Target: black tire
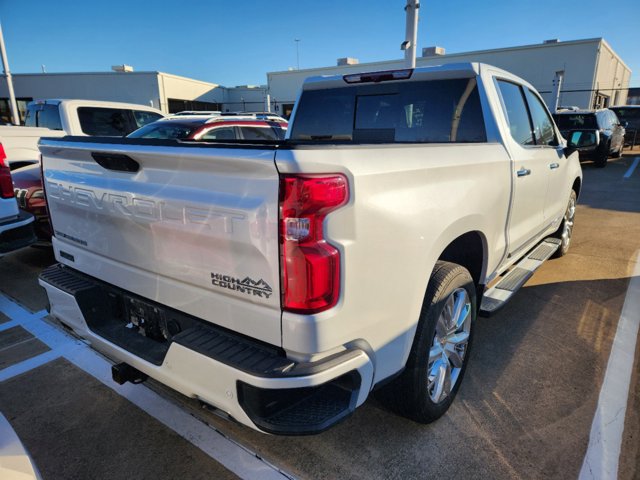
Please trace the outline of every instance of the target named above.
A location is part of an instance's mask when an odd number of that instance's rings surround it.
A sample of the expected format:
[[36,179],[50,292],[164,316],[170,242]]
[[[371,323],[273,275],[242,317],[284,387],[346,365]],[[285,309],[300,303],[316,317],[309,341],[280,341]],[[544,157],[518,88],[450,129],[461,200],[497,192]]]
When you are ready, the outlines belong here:
[[[562,240],[562,244],[554,254],[552,258],[559,258],[565,256],[569,250],[575,219],[575,211],[577,200],[577,195],[575,191],[571,190],[570,198],[568,202],[564,217],[557,231],[552,236],[561,240]],[[568,226],[568,237],[564,239],[565,230]]]
[[[430,423],[442,416],[449,408],[459,390],[468,362],[472,343],[476,314],[476,290],[472,277],[464,267],[453,263],[438,261],[429,281],[411,351],[405,369],[402,374],[381,392],[381,396],[398,413],[420,423]],[[450,296],[463,293],[461,289],[465,290],[469,299],[468,314],[470,318],[468,340],[464,349],[462,365],[457,372],[457,380],[444,399],[436,403],[431,399],[429,384],[429,354],[432,348],[438,348],[435,342],[436,325]]]
[[611,145],[607,144],[602,148],[601,148],[597,155],[598,155],[595,160],[594,164],[596,168],[602,168],[606,167],[610,150],[610,146]]
[[622,143],[617,151],[612,154],[612,158],[619,158],[621,157],[624,145],[623,143]]

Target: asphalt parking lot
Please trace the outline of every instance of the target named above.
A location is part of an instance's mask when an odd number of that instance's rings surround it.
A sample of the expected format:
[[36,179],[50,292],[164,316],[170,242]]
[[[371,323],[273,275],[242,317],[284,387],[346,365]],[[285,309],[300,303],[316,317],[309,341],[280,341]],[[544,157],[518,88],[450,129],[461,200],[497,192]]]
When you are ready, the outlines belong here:
[[[448,414],[433,425],[419,425],[391,413],[375,395],[343,423],[322,434],[309,437],[272,437],[242,427],[151,381],[142,386],[116,386],[109,378],[109,363],[45,316],[46,297],[37,284],[37,272],[54,261],[49,250],[30,248],[0,259],[0,408],[31,453],[45,479],[74,478],[343,478],[578,478],[606,478],[607,472],[584,460],[588,450],[595,460],[601,450],[616,451],[608,436],[592,428],[597,410],[603,428],[616,421],[623,426],[617,478],[640,478],[640,343],[632,352],[614,344],[620,318],[640,313],[631,309],[640,266],[640,166],[632,171],[635,155],[626,154],[601,170],[583,163],[584,185],[579,202],[573,241],[569,255],[546,263],[500,313],[477,322],[475,343],[466,377],[458,396]],[[633,364],[628,400],[620,397],[608,363],[619,352]],[[603,403],[615,395],[624,406],[609,421]]]

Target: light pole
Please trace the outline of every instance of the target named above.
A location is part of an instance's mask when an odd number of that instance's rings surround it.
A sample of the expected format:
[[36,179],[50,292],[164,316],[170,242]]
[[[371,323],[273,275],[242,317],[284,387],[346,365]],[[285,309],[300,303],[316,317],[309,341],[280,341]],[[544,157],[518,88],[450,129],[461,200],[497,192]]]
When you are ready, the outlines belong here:
[[296,44],[296,54],[297,66],[297,70],[301,69],[300,68],[299,57],[299,45],[300,39],[294,39],[294,40]]
[[420,7],[420,0],[408,0],[405,7],[406,17],[406,28],[405,39],[401,45],[401,50],[404,50],[405,54],[405,64],[406,68],[415,68],[416,62],[416,47],[417,39],[418,17],[418,11]]
[[6,79],[9,96],[10,104],[10,108],[12,116],[12,122],[16,125],[20,125],[20,121],[13,86],[12,79],[7,58],[1,24],[0,25],[0,54],[2,58],[2,61]]

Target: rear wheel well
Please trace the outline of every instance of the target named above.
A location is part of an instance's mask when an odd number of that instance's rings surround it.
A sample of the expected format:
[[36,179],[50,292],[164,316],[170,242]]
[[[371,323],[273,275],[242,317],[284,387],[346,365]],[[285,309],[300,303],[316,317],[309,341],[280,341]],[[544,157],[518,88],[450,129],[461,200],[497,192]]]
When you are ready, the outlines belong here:
[[478,231],[474,231],[463,234],[450,243],[440,255],[439,260],[450,262],[463,266],[469,271],[476,287],[480,287],[484,263],[484,244],[483,237]]

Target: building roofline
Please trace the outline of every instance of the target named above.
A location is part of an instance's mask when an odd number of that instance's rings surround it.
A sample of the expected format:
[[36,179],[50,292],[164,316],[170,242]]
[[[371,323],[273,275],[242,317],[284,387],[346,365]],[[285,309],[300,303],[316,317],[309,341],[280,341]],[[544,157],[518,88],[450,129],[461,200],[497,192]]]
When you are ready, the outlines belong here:
[[205,81],[159,71],[142,71],[124,72],[105,71],[101,72],[49,72],[41,73],[43,72],[27,73],[12,73],[12,76],[17,77],[36,76],[34,77],[55,76],[76,76],[80,75],[85,76],[98,75],[121,76],[128,76],[151,75],[160,76],[160,75],[203,84],[214,87],[223,87],[219,84]]
[[130,75],[141,75],[158,74],[161,72],[155,71],[144,71],[124,72],[104,71],[102,72],[45,72],[17,73],[12,72],[12,76],[39,76],[37,77],[46,76],[54,76],[77,75]]
[[[602,42],[617,56],[608,43],[601,37],[594,38],[564,41],[552,43],[541,43],[518,46],[460,52],[447,54],[440,56],[420,57],[416,57],[417,63],[422,59],[453,58],[462,56],[509,51],[513,51],[540,48],[549,48],[562,46]],[[271,72],[267,72],[267,75],[277,75],[290,74],[296,72],[332,70],[340,66],[331,66],[312,68],[297,70],[288,70]],[[370,65],[380,65],[391,64],[403,61],[402,57],[394,60],[377,61],[361,63],[353,65],[343,66],[344,67],[351,67],[355,68]]]

